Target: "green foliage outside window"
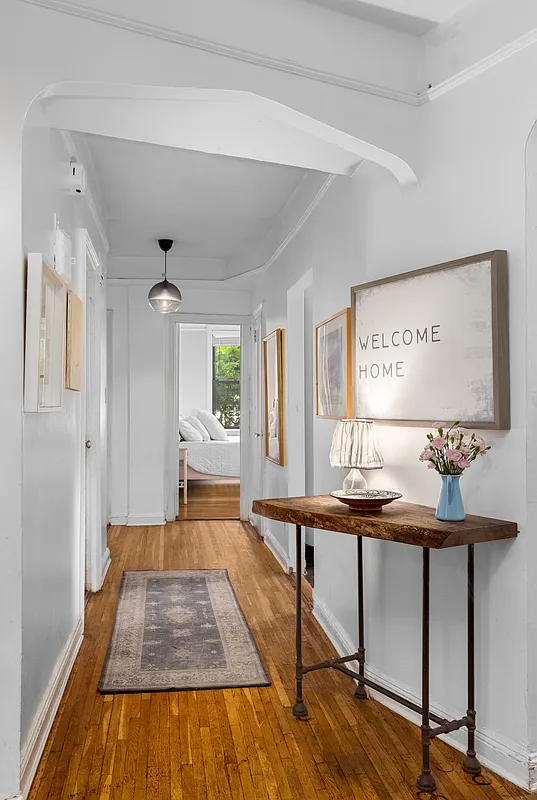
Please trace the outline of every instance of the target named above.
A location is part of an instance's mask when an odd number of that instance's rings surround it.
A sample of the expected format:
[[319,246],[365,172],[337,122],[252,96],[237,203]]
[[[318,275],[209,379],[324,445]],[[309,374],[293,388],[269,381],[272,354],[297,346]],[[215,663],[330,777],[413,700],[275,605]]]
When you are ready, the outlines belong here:
[[226,429],[240,428],[240,346],[234,345],[213,345],[213,412]]

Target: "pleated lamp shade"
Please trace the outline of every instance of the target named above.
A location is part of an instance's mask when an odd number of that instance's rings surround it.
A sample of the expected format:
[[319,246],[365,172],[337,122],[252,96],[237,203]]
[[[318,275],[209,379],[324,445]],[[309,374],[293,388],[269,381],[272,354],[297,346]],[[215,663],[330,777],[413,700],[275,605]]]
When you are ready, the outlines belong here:
[[379,448],[375,433],[373,420],[349,419],[338,421],[333,436],[330,457],[331,466],[336,467],[367,469],[383,469],[384,463]]

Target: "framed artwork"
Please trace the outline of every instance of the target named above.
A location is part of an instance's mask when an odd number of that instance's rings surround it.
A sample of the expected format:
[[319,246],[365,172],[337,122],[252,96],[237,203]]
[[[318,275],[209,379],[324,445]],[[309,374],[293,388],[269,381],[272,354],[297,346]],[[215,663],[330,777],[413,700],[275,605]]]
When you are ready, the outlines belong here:
[[74,292],[70,290],[67,295],[67,326],[66,355],[65,388],[76,391],[82,391],[83,338],[84,314],[83,302]]
[[316,416],[331,419],[337,419],[348,418],[352,416],[352,359],[351,336],[351,309],[347,308],[316,326]]
[[474,428],[506,430],[510,427],[508,288],[507,252],[496,250],[353,287],[351,291],[354,388],[354,416],[399,425],[429,426],[434,421],[459,421]]
[[285,431],[284,386],[284,331],[280,327],[264,339],[264,371],[265,393],[265,452],[266,458],[281,466],[285,466]]
[[62,403],[66,309],[66,288],[59,275],[45,264],[41,253],[30,253],[28,257],[26,297],[25,364],[24,385],[24,412],[32,412],[60,410]]

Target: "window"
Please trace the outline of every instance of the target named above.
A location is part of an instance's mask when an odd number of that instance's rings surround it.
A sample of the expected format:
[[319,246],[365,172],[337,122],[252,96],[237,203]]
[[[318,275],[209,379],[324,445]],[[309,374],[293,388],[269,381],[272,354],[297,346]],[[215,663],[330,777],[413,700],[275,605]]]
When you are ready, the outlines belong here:
[[241,370],[240,331],[213,331],[212,338],[212,411],[226,429],[238,429],[240,425],[240,376]]

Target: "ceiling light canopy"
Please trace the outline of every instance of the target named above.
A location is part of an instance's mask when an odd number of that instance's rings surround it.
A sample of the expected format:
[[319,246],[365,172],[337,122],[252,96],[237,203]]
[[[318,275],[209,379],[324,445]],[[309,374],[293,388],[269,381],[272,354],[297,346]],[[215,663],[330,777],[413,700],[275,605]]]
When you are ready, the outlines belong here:
[[182,302],[182,296],[180,290],[172,283],[167,280],[167,254],[173,245],[173,240],[169,239],[158,239],[159,246],[164,253],[164,280],[154,285],[150,290],[148,296],[149,304],[154,311],[165,314],[177,312]]

